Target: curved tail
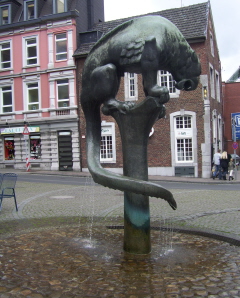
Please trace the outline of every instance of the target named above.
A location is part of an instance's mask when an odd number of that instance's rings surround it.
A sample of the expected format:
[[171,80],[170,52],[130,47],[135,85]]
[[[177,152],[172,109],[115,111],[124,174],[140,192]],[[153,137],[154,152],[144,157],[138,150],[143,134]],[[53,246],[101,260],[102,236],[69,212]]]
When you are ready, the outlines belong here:
[[154,197],[161,198],[167,201],[174,211],[177,207],[176,201],[175,201],[171,192],[166,189],[155,183],[150,182],[137,179],[113,173],[103,168],[100,163],[100,151],[101,129],[101,124],[100,109],[99,105],[95,105],[92,103],[90,109],[89,102],[86,107],[86,101],[85,104],[82,104],[86,119],[87,131],[86,139],[87,141],[87,156],[88,166],[89,170],[92,175],[94,181],[104,186],[114,189],[118,189],[122,191],[127,191],[140,194]]

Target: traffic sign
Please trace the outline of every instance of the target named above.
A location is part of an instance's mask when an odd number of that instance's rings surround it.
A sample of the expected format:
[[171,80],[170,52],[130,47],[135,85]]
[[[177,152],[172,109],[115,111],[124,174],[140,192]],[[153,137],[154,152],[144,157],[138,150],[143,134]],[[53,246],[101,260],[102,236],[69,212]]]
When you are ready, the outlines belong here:
[[27,125],[24,126],[23,135],[29,135],[30,133],[28,129]]
[[232,144],[232,148],[235,150],[238,149],[238,143],[237,142],[233,142]]

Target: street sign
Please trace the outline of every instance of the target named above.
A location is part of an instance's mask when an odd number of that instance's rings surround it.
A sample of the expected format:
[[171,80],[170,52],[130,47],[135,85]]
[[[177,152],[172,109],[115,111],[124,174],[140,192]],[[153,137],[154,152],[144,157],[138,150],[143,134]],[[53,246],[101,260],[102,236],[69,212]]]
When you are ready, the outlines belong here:
[[28,129],[27,125],[24,126],[23,135],[29,135],[30,133]]
[[237,142],[233,142],[232,144],[232,148],[235,150],[238,149],[238,143]]

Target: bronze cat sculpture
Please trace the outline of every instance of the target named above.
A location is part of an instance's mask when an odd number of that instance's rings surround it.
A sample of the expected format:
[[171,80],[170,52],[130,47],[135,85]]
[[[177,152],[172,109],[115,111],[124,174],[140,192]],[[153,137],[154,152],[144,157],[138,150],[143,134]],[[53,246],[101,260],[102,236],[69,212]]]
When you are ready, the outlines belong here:
[[101,118],[100,114],[102,105],[105,113],[111,109],[117,109],[122,113],[126,113],[131,108],[131,104],[114,99],[119,89],[120,79],[125,72],[142,74],[144,90],[146,97],[157,97],[161,105],[169,100],[169,93],[166,87],[157,86],[157,74],[158,70],[165,70],[171,73],[176,83],[176,88],[187,91],[196,89],[198,82],[198,78],[201,72],[199,61],[196,54],[191,48],[175,25],[166,19],[159,16],[146,16],[133,19],[122,24],[111,31],[101,38],[94,46],[90,52],[85,62],[82,78],[81,104],[86,120],[87,158],[89,170],[93,177],[94,181],[107,187],[154,197],[165,199],[173,209],[176,209],[176,203],[170,191],[152,182],[139,180],[134,178],[116,174],[104,169],[100,163]]

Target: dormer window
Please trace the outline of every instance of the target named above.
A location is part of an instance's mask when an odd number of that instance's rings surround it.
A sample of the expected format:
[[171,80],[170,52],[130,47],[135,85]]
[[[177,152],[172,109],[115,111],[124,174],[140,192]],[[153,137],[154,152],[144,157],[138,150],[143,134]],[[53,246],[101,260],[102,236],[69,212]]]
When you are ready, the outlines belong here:
[[67,0],[53,0],[53,11],[54,9],[53,13],[62,13],[66,11],[67,11]]
[[10,24],[8,23],[10,23],[10,19],[9,6],[4,6],[0,7],[0,25]]
[[24,4],[24,20],[30,20],[35,18],[35,9],[34,0],[30,0],[32,1],[25,1]]

